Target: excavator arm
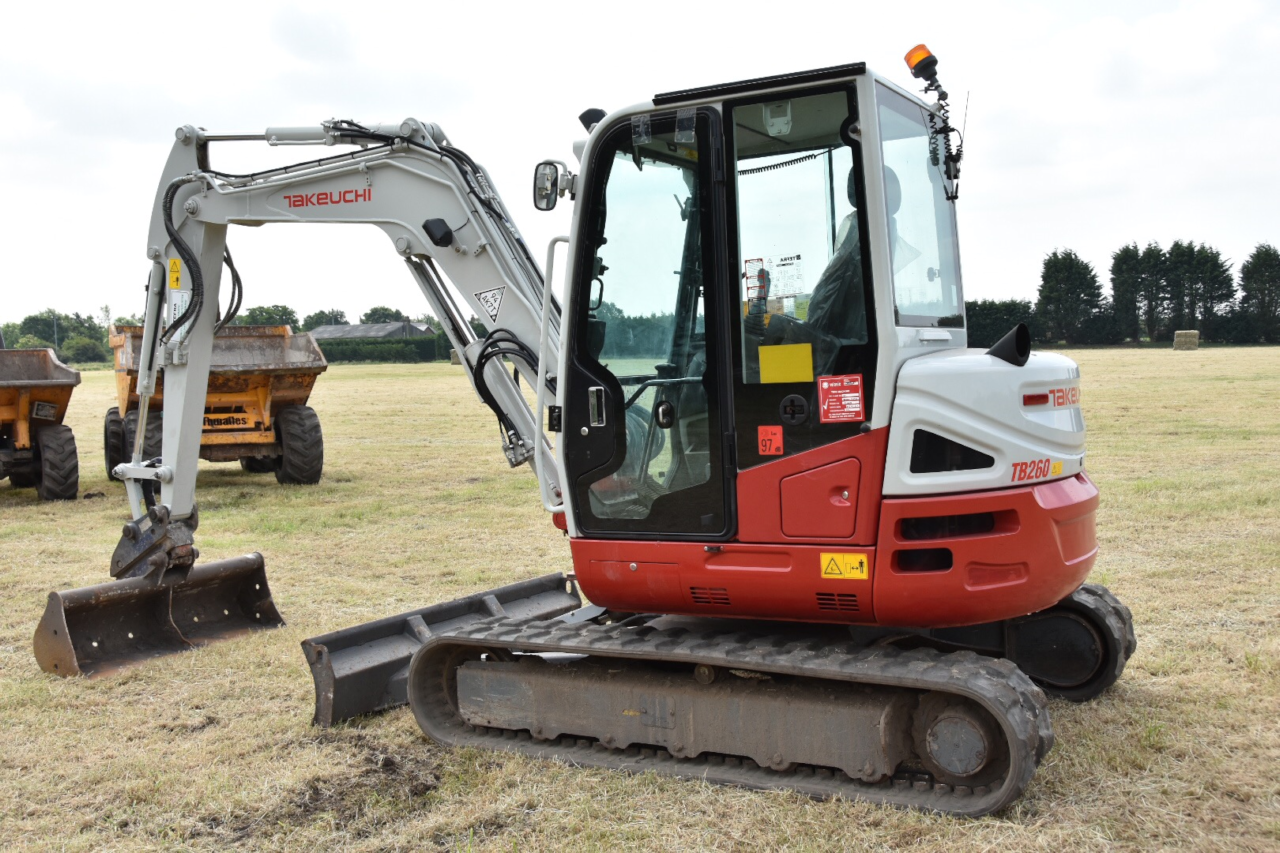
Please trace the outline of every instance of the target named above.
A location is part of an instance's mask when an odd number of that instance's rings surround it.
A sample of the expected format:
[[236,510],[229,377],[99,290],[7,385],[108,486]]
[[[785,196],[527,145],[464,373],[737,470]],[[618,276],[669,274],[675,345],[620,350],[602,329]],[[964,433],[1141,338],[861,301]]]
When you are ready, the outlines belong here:
[[[218,329],[233,319],[243,293],[227,244],[228,226],[304,222],[373,224],[387,234],[463,362],[477,394],[497,415],[503,452],[513,467],[532,460],[547,510],[563,510],[555,450],[541,429],[543,408],[555,398],[561,311],[484,169],[451,144],[438,126],[410,119],[398,125],[368,127],[337,120],[306,128],[275,128],[256,135],[218,135],[190,126],[180,127],[156,194],[146,253],[152,262],[138,366],[138,422],[145,425],[161,369],[165,373],[162,455],[146,459],[143,428],[113,474],[125,482],[132,515],[110,560],[111,583],[51,593],[34,641],[37,660],[45,671],[63,675],[92,674],[282,622],[273,602],[259,553],[197,565],[195,490],[212,350]],[[287,166],[238,175],[213,169],[208,151],[212,142],[339,146],[347,150]],[[579,600],[544,583],[532,592],[519,585],[498,598],[533,615],[563,612]],[[232,291],[225,313],[218,309],[224,264],[232,273]],[[531,406],[520,388],[521,379],[537,393]],[[470,325],[474,316],[487,331],[482,337]],[[491,607],[487,597],[465,611]],[[404,702],[401,678],[393,700]]]
[[[559,306],[547,294],[543,277],[485,170],[449,142],[440,127],[410,119],[398,125],[365,127],[348,121],[329,121],[315,127],[273,128],[260,135],[218,135],[190,126],[180,128],[157,191],[146,251],[153,264],[149,281],[138,389],[143,424],[159,370],[164,369],[165,401],[162,457],[144,459],[141,429],[129,460],[114,471],[126,484],[133,518],[112,558],[111,574],[119,578],[147,576],[191,565],[196,555],[192,536],[197,523],[195,483],[212,343],[221,319],[218,308],[228,226],[308,222],[373,224],[388,235],[465,365],[476,392],[498,417],[503,451],[512,467],[533,459],[546,507],[558,510],[561,494],[552,446],[541,431],[541,408],[554,389],[559,346]],[[210,167],[210,143],[260,141],[272,145],[352,146],[348,151],[279,168],[234,175]],[[532,408],[519,389],[519,377],[539,392]],[[467,319],[474,316],[489,332],[478,336]],[[505,371],[504,359],[514,364],[515,373]]]

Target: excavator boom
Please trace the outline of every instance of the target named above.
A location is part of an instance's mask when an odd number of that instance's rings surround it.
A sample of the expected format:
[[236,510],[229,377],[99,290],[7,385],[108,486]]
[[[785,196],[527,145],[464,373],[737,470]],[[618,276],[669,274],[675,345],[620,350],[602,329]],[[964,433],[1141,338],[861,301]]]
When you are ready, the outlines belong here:
[[[476,391],[498,416],[503,453],[513,467],[533,460],[548,508],[558,507],[560,491],[551,445],[540,429],[541,416],[523,398],[516,375],[503,368],[508,360],[529,386],[539,388],[538,407],[546,406],[558,356],[559,311],[554,299],[544,299],[543,277],[484,170],[449,142],[439,127],[410,119],[397,126],[366,127],[347,121],[330,121],[313,128],[273,128],[260,135],[209,133],[191,126],[180,128],[157,192],[147,253],[152,262],[138,364],[139,423],[143,423],[162,368],[166,400],[161,456],[145,458],[141,429],[126,461],[112,472],[124,480],[133,516],[113,554],[109,572],[118,582],[52,594],[34,642],[38,661],[46,671],[62,674],[96,673],[247,630],[283,624],[270,595],[260,554],[228,561],[249,571],[196,567],[195,531],[198,525],[195,482],[214,334],[232,318],[218,312],[222,267],[229,264],[227,226],[291,222],[358,223],[375,225],[387,234],[464,363]],[[350,145],[350,152],[241,176],[211,168],[210,145],[251,140],[273,145]],[[467,318],[480,317],[490,334],[477,336]],[[204,615],[192,607],[203,599],[220,605]]]

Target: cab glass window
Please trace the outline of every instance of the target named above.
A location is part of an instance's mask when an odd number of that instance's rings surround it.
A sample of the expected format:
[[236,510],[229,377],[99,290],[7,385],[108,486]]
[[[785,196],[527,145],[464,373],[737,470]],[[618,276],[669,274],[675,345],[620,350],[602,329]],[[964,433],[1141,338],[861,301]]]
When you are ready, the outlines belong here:
[[927,110],[878,84],[877,95],[895,301],[896,323],[902,326],[963,326],[962,298],[953,203],[946,198],[946,182],[941,161],[941,140],[931,140]]
[[842,347],[867,343],[868,330],[861,242],[856,213],[858,201],[851,149],[839,137],[849,113],[848,94],[843,90],[742,107],[734,109],[742,346],[744,383],[811,381],[815,375],[830,374]]
[[707,319],[705,230],[709,227],[703,158],[691,115],[688,127],[663,116],[644,117],[610,136],[596,163],[603,188],[595,215],[591,282],[580,291],[586,320],[584,358],[599,381],[584,388],[590,402],[587,435],[603,430],[618,438],[608,462],[583,473],[579,480],[584,530],[639,532],[658,530],[668,534],[720,535],[726,525],[717,397],[717,361]]

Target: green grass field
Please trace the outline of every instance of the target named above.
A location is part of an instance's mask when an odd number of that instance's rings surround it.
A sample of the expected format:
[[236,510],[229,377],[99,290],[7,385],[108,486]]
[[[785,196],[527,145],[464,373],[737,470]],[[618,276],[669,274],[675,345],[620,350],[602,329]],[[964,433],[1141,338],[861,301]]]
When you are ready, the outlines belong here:
[[459,368],[440,364],[335,366],[320,379],[312,400],[326,432],[326,475],[318,487],[280,487],[271,477],[202,462],[198,543],[205,560],[260,550],[286,627],[157,661],[112,678],[63,680],[39,672],[29,646],[48,591],[100,583],[128,512],[121,485],[107,482],[102,462],[101,419],[113,396],[110,371],[86,372],[68,416],[80,446],[81,491],[106,495],[55,506],[0,484],[0,848],[115,849],[665,849],[1050,850],[1176,847],[1229,850],[1280,850],[1280,349],[1078,350],[1090,438],[1088,468],[1103,492],[1098,526],[1101,552],[1093,575],[1133,608],[1140,648],[1116,687],[1092,704],[1051,703],[1057,742],[1025,797],[999,816],[970,820],[600,771],[471,750],[447,751],[425,740],[405,709],[325,730],[311,727],[312,682],[298,643],[306,637],[538,574],[568,569],[568,546],[541,508],[531,470],[508,470],[489,411],[475,400]]

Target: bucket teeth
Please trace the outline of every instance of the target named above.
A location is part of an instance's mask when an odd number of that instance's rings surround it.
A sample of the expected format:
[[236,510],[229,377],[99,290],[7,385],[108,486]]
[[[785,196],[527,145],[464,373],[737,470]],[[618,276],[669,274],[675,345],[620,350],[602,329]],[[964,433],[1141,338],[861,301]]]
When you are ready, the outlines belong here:
[[43,671],[62,676],[104,674],[153,658],[256,630],[284,625],[271,597],[262,557],[257,553],[196,566],[184,573],[171,571],[158,581],[153,577],[125,579],[82,588],[51,593],[34,637],[34,654]]

